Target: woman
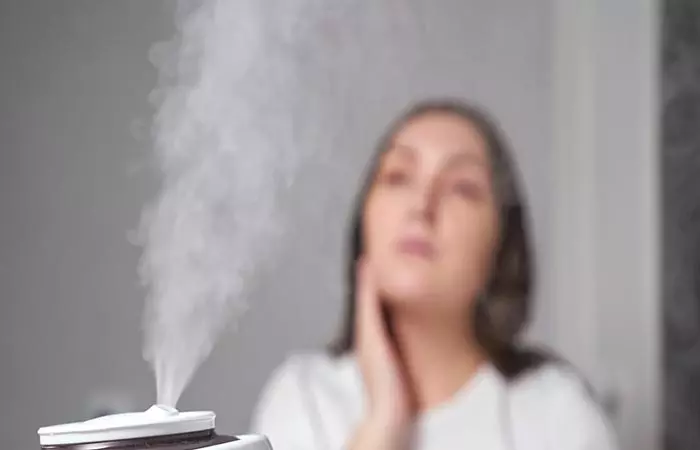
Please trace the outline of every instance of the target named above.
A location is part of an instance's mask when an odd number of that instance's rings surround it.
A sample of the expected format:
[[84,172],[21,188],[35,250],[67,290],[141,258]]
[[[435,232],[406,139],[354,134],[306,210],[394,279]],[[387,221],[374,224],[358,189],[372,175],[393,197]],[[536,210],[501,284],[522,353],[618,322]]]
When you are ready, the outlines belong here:
[[292,357],[275,373],[264,392],[254,416],[253,430],[268,436],[276,450],[401,450],[443,450],[472,448],[482,450],[603,450],[615,448],[604,415],[588,394],[584,384],[562,362],[522,348],[517,338],[528,317],[533,274],[526,216],[514,164],[497,127],[475,107],[455,101],[430,100],[416,105],[399,118],[380,141],[369,178],[360,196],[351,241],[346,329],[331,354]]

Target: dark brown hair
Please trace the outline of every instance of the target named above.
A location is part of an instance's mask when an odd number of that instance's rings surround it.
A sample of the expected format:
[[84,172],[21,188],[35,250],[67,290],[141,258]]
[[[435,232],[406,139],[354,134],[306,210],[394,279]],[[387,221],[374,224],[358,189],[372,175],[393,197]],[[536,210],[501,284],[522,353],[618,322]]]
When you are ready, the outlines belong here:
[[550,357],[541,352],[522,348],[517,341],[517,337],[528,321],[534,284],[534,262],[530,241],[527,213],[520,186],[519,175],[506,142],[498,126],[485,112],[473,105],[461,101],[448,99],[425,100],[412,106],[392,123],[377,145],[367,178],[357,199],[355,211],[352,217],[348,259],[346,268],[347,292],[345,318],[341,334],[331,348],[333,354],[340,355],[352,350],[354,343],[356,264],[363,251],[362,221],[366,198],[373,184],[381,156],[397,133],[414,119],[434,113],[454,115],[472,124],[482,136],[486,144],[493,172],[493,187],[499,207],[500,239],[496,252],[493,273],[477,303],[473,316],[474,322],[468,326],[496,368],[508,379],[512,379],[529,369],[539,366]]

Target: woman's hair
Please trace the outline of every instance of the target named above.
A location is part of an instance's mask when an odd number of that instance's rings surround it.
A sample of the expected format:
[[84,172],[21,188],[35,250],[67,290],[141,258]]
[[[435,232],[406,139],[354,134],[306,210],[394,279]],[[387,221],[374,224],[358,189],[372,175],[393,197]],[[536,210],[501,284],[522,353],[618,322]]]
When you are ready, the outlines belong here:
[[378,143],[365,183],[357,199],[352,221],[346,272],[347,282],[345,319],[341,334],[331,347],[331,352],[337,356],[352,350],[354,343],[355,300],[356,288],[356,264],[363,251],[362,220],[367,196],[373,184],[381,157],[397,134],[412,120],[431,114],[446,114],[459,117],[473,125],[481,135],[485,142],[492,169],[493,188],[499,211],[500,234],[495,254],[494,268],[482,294],[477,300],[472,324],[465,324],[465,329],[474,333],[475,337],[494,365],[506,378],[513,379],[527,370],[539,366],[551,357],[541,352],[525,349],[518,344],[518,336],[528,321],[534,282],[534,263],[531,248],[526,207],[523,199],[516,167],[506,142],[499,128],[484,111],[473,105],[458,100],[442,99],[432,99],[415,104],[393,122]]

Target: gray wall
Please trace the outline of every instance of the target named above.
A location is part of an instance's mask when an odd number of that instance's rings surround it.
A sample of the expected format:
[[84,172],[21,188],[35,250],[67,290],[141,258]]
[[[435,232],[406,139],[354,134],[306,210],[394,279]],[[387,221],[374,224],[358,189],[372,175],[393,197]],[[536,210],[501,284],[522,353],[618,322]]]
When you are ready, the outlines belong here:
[[[139,251],[127,242],[127,233],[136,226],[140,209],[156,183],[143,167],[149,147],[146,126],[151,112],[146,98],[156,76],[146,57],[149,45],[172,34],[170,17],[160,2],[139,0],[47,2],[14,0],[0,3],[0,144],[0,400],[6,410],[0,423],[0,444],[9,449],[36,446],[35,430],[42,425],[84,418],[93,399],[111,391],[132,402],[125,407],[145,408],[154,401],[153,379],[141,357],[141,311],[143,295],[135,273]],[[310,163],[306,181],[294,192],[300,208],[290,220],[296,238],[284,248],[278,263],[259,280],[252,309],[237,331],[227,333],[211,358],[201,368],[181,402],[181,409],[215,409],[221,428],[234,432],[245,431],[251,406],[271,369],[292,349],[315,347],[329,338],[337,324],[340,302],[337,282],[344,221],[358,173],[369,153],[350,148],[334,156],[347,163],[348,171],[335,180],[323,214],[310,214],[303,192],[330,181]],[[545,2],[443,0],[446,12],[435,26],[453,33],[450,65],[434,67],[436,80],[450,79],[446,71],[464,72],[463,85],[445,88],[484,101],[500,117],[518,151],[534,210],[543,273],[549,268],[550,193],[556,184],[551,169],[552,112],[551,3]],[[533,334],[552,340],[548,327],[550,311],[545,293]],[[358,144],[376,129],[358,130]],[[635,276],[631,272],[619,287]]]
[[560,351],[582,368],[597,388],[606,391],[617,404],[614,420],[624,449],[649,450],[660,448],[661,417],[660,400],[661,323],[660,318],[660,218],[658,77],[659,19],[657,0],[594,0],[583,2],[561,0],[555,2],[553,145],[550,208],[552,215],[550,245],[552,249],[547,282],[553,342]]
[[126,243],[127,231],[136,225],[140,207],[153,183],[136,170],[149,146],[132,138],[133,121],[148,119],[150,112],[146,97],[156,77],[145,58],[146,44],[168,32],[169,22],[159,2],[126,1],[110,2],[77,1],[65,2],[16,1],[0,2],[0,137],[0,289],[2,302],[0,308],[0,401],[8,410],[0,427],[0,444],[4,448],[34,448],[37,426],[80,418],[89,413],[89,395],[114,387],[132,395],[137,406],[147,405],[153,397],[151,376],[140,358],[140,327],[141,297],[134,272],[139,250]]

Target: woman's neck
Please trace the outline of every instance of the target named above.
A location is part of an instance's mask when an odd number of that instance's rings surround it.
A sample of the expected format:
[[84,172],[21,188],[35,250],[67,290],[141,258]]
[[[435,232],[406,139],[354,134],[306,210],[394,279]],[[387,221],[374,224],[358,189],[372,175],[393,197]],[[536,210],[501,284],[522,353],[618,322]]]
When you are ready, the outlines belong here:
[[460,320],[456,317],[429,317],[423,314],[404,314],[397,312],[392,314],[391,327],[404,368],[408,376],[418,410],[427,410],[447,401],[476,373],[486,358],[474,340],[470,340],[465,334],[464,319]]

